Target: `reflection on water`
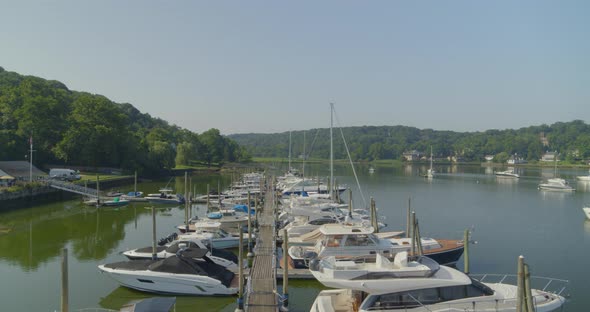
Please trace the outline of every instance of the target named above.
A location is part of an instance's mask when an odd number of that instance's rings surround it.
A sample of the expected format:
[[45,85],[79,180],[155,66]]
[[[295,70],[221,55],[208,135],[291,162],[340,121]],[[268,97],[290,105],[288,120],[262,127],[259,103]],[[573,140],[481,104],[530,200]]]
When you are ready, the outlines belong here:
[[540,190],[539,190],[539,193],[541,193],[542,199],[545,200],[563,200],[570,197],[574,196],[575,192],[563,191]]
[[576,189],[577,191],[590,192],[590,181],[577,181],[577,185]]

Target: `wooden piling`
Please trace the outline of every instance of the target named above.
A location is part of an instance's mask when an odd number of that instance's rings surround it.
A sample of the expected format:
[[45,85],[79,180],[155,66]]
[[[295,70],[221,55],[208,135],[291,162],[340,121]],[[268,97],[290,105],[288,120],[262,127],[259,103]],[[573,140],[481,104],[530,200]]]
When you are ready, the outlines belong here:
[[352,217],[352,209],[353,211],[352,207],[353,203],[352,202],[352,191],[350,188],[348,189],[349,197],[348,212],[348,216],[351,217]]
[[524,258],[521,254],[518,259],[517,272],[517,293],[516,312],[525,312],[524,307],[524,272]]
[[408,238],[412,237],[411,236],[411,224],[410,226],[411,218],[411,197],[408,197],[407,217],[406,236]]
[[188,204],[188,200],[189,202],[187,195],[188,197],[187,191],[188,181],[188,172],[185,171],[184,184],[185,209],[185,227],[187,234],[189,231],[189,221]]
[[463,253],[464,261],[464,272],[467,274],[469,274],[469,249],[469,229],[466,229],[464,232],[464,255]]
[[211,185],[207,184],[207,193],[206,198],[207,208],[207,212],[211,211],[210,210],[210,186]]
[[61,312],[68,312],[69,308],[69,288],[68,265],[68,249],[63,247],[61,257],[61,271],[62,275],[61,282]]
[[252,239],[251,232],[252,234],[251,221],[251,194],[249,190],[248,192],[247,199],[248,201],[247,206],[248,220],[247,218],[248,239],[248,254],[247,252],[248,266],[250,268],[252,268],[253,260],[254,256],[252,248]]
[[152,260],[156,260],[157,258],[157,252],[156,233],[156,218],[155,207],[153,206],[151,207],[152,221]]
[[283,229],[283,300],[282,311],[287,311],[288,309],[288,266],[289,268],[288,261],[288,236],[287,229]]
[[238,267],[238,275],[239,280],[238,297],[238,306],[234,312],[239,312],[244,311],[244,307],[243,300],[244,292],[243,257],[243,232],[240,225],[238,225],[239,237],[239,244]]
[[527,309],[526,311],[529,312],[534,312],[534,305],[531,287],[530,282],[530,277],[529,266],[525,262],[524,267],[524,289],[525,301],[525,305]]

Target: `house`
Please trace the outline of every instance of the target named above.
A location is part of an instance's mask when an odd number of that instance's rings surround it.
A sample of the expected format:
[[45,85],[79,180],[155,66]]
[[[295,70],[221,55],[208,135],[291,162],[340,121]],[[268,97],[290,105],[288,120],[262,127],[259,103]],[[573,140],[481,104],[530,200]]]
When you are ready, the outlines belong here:
[[10,186],[14,184],[16,180],[16,178],[12,176],[0,169],[0,187],[6,187]]
[[4,172],[8,175],[13,177],[17,180],[28,181],[32,173],[33,181],[41,178],[47,177],[47,174],[34,166],[35,165],[31,166],[29,162],[25,161],[0,161],[0,171]]
[[523,158],[522,157],[518,157],[516,154],[511,156],[510,157],[507,161],[508,164],[513,164],[511,165],[518,164],[523,164],[528,162]]
[[420,159],[421,153],[415,150],[411,150],[413,151],[405,152],[404,151],[403,156],[406,161],[416,161]]
[[557,152],[545,152],[547,153],[543,154],[540,160],[540,161],[547,162],[552,162],[557,160],[557,156],[558,156]]

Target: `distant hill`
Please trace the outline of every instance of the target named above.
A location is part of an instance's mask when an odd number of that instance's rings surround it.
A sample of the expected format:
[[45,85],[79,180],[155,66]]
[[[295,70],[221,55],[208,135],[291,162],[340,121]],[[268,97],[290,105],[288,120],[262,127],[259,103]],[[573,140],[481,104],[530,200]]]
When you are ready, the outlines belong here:
[[140,171],[142,173],[156,173],[164,169],[170,169],[178,165],[190,165],[196,162],[208,164],[228,162],[237,162],[247,160],[249,156],[235,142],[221,135],[217,129],[211,129],[201,134],[197,134],[141,112],[130,103],[116,103],[101,95],[69,90],[63,83],[6,71],[0,66],[0,161],[23,160],[24,155],[28,155],[29,141],[32,137],[34,145],[34,164],[41,167],[46,163],[95,167],[106,166]]
[[[590,159],[590,126],[581,120],[575,120],[570,122],[557,122],[551,125],[532,126],[513,130],[489,130],[481,132],[464,132],[440,131],[403,126],[378,126],[344,127],[342,131],[348,145],[353,160],[402,159],[402,154],[406,151],[416,150],[429,155],[431,145],[436,158],[457,156],[466,161],[483,160],[486,155],[496,155],[496,161],[503,162],[511,155],[516,154],[530,161],[538,161],[546,151],[558,151],[561,159],[574,163]],[[287,158],[289,149],[289,132],[269,134],[235,134],[228,136],[246,149],[253,157],[278,157]],[[306,130],[306,153],[308,157],[329,159],[330,148],[328,128]],[[340,128],[334,128],[334,151],[336,159],[347,159]],[[303,131],[295,131],[291,133],[293,158],[303,153]]]

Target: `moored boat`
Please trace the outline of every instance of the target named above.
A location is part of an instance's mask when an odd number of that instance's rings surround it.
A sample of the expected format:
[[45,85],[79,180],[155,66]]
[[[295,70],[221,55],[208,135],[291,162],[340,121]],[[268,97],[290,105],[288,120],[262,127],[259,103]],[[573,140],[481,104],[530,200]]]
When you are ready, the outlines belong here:
[[210,296],[233,295],[239,290],[231,284],[236,274],[217,264],[206,256],[207,250],[200,250],[200,256],[193,252],[188,258],[180,255],[159,260],[135,260],[99,265],[100,271],[108,275],[123,286],[141,291],[165,294],[190,295],[206,295]]

